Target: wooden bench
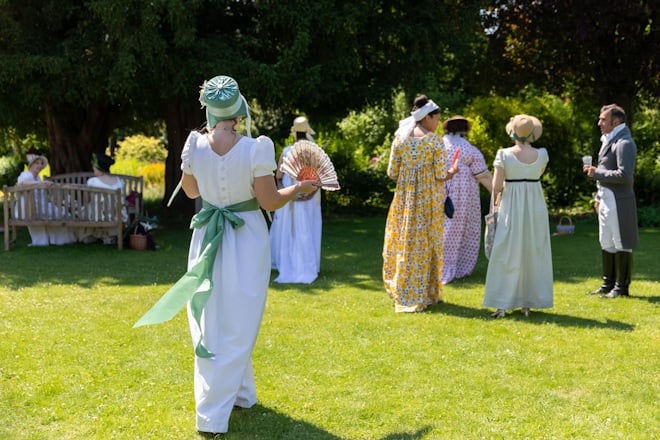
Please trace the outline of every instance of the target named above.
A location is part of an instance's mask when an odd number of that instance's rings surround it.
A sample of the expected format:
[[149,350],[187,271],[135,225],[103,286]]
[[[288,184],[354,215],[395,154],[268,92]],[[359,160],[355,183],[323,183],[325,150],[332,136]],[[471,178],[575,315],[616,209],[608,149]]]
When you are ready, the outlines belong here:
[[[124,203],[131,220],[135,217],[144,215],[142,202],[143,196],[144,181],[142,176],[135,176],[119,174],[111,174],[121,179],[124,183],[124,195],[126,199]],[[70,184],[85,185],[88,179],[95,176],[93,172],[77,172],[73,173],[60,174],[51,176],[47,179],[56,183],[63,184]]]
[[59,226],[75,228],[91,227],[96,228],[106,228],[110,230],[111,234],[116,233],[118,250],[123,248],[122,194],[120,189],[114,190],[93,187],[77,184],[53,184],[48,187],[35,187],[31,185],[20,185],[9,187],[3,187],[4,229],[4,237],[5,251],[9,250],[11,244],[16,242],[17,233],[16,227],[39,226]]

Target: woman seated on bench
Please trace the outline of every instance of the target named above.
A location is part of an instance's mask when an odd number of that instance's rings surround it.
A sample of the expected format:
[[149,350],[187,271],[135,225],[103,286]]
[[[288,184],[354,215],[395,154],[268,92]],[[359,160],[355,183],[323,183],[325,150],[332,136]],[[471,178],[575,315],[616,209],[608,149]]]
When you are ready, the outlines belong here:
[[[76,242],[76,236],[74,231],[62,226],[28,226],[32,243],[28,246],[48,246],[49,244],[60,245]],[[46,188],[54,184],[49,181],[43,181],[39,175],[48,164],[47,158],[35,151],[29,151],[26,157],[28,169],[20,174],[17,181],[17,185]],[[42,211],[38,215],[45,220],[54,218],[54,206],[48,201],[41,190],[35,193],[35,198],[34,202],[36,207]]]
[[[106,155],[94,154],[92,161],[94,176],[87,181],[87,186],[114,190],[119,189],[122,191],[121,200],[125,201],[124,186],[124,182],[116,176],[110,174],[110,167],[116,162],[112,158]],[[80,241],[87,243],[92,243],[100,240],[105,244],[116,244],[117,236],[111,231],[106,228],[85,228],[79,233]],[[98,220],[102,215],[103,207],[97,205],[93,207],[92,217]],[[128,221],[128,214],[125,206],[122,206],[122,219],[125,225]]]

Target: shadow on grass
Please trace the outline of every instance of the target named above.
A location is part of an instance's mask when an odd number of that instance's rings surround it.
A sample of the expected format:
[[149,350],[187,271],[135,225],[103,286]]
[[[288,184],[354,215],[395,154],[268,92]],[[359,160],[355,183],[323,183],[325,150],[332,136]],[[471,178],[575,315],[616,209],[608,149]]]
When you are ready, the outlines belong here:
[[168,286],[174,283],[185,271],[189,231],[156,231],[156,242],[162,248],[155,251],[138,251],[126,249],[119,251],[115,246],[76,243],[61,246],[29,247],[30,237],[25,228],[19,228],[19,241],[9,252],[0,251],[0,278],[5,286],[16,290],[42,283],[61,284],[74,284],[82,288],[91,288],[102,282],[106,284],[141,285],[161,284]]
[[[248,409],[236,410],[232,412],[229,425],[229,433],[222,435],[218,435],[214,438],[238,439],[243,438],[286,439],[291,438],[327,440],[342,440],[341,438],[319,427],[305,421],[293,418],[285,414],[264,406],[258,404]],[[200,438],[209,438],[203,436]]]
[[416,431],[412,433],[405,432],[401,433],[395,433],[389,434],[379,440],[415,440],[422,439],[432,428],[427,426]]
[[[231,416],[229,433],[224,436],[218,436],[218,438],[266,438],[270,440],[283,439],[328,440],[342,440],[342,438],[310,423],[292,417],[267,407],[258,404],[249,409],[234,411]],[[392,433],[385,436],[379,440],[421,440],[431,429],[430,425],[411,433],[407,432]]]
[[634,299],[639,300],[643,300],[647,301],[652,304],[656,304],[660,302],[660,296],[636,296],[632,290],[631,292],[631,296],[626,299],[630,300]]
[[[552,324],[567,327],[596,328],[601,328],[620,331],[630,331],[634,330],[634,325],[623,322],[612,320],[600,321],[568,315],[542,311],[536,311],[532,310],[530,316],[526,317],[518,312],[507,314],[506,319],[511,319],[523,321],[530,324]],[[428,310],[431,313],[435,313],[473,319],[480,319],[486,321],[491,321],[490,312],[482,308],[467,307],[458,304],[446,303],[431,306]]]
[[[158,228],[154,233],[159,250],[140,252],[128,249],[119,252],[112,246],[78,244],[43,248],[28,248],[29,234],[25,228],[19,228],[19,243],[9,252],[0,252],[0,282],[14,290],[40,283],[73,284],[86,288],[94,287],[101,281],[106,284],[137,285],[162,285],[164,289],[172,284],[185,273],[190,232],[186,224]],[[321,273],[312,285],[270,283],[270,288],[276,291],[293,289],[309,295],[318,295],[338,284],[363,291],[384,292],[382,277],[382,247],[385,217],[368,218],[345,218],[324,220],[323,231]],[[591,218],[578,222],[577,232],[573,235],[552,238],[554,282],[573,283],[593,279],[594,286],[600,283],[600,253],[595,220]],[[635,251],[633,267],[633,290],[635,280],[660,281],[660,273],[656,269],[657,252],[660,236],[660,228],[642,228],[640,232],[641,248]],[[484,284],[488,263],[481,251],[473,274],[469,277],[454,281],[450,286],[459,290],[476,288]],[[658,296],[647,298],[650,303],[658,303]],[[276,270],[271,275],[271,281],[278,275]]]

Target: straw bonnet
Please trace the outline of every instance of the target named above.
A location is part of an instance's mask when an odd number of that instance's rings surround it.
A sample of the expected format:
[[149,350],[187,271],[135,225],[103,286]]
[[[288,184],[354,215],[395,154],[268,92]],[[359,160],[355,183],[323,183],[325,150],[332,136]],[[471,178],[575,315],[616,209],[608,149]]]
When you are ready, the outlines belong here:
[[446,120],[443,124],[443,130],[448,133],[467,133],[471,128],[471,123],[464,117],[460,115],[456,115]]
[[31,152],[26,154],[27,167],[30,168],[35,161],[41,159],[43,162],[45,168],[48,164],[48,160],[46,156],[42,155],[37,152]]
[[522,142],[533,142],[539,139],[542,133],[542,124],[536,117],[524,114],[520,114],[512,117],[506,127],[507,134],[514,140],[518,140]]
[[241,94],[237,83],[234,79],[228,76],[221,75],[204,82],[201,87],[199,100],[203,108],[206,107],[207,128],[210,130],[219,122],[225,120],[230,120],[240,116],[244,116],[250,119],[249,108],[245,99]]
[[111,157],[104,154],[95,153],[92,158],[92,166],[97,169],[103,172],[108,173],[110,172],[110,167],[116,162]]
[[295,118],[293,124],[291,128],[291,133],[302,132],[306,133],[314,136],[315,132],[311,127],[306,117],[302,116],[298,116],[300,117]]

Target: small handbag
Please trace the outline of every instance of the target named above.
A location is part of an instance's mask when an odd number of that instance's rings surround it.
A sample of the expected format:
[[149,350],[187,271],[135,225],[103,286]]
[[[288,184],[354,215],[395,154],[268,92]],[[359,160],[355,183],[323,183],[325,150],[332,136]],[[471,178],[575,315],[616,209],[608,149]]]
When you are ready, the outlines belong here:
[[452,218],[453,218],[455,208],[454,207],[452,200],[448,195],[445,200],[444,209],[446,216],[447,217],[451,219]]
[[447,194],[445,200],[444,207],[444,211],[447,218],[453,218],[454,212],[455,210],[453,202],[450,196],[449,195],[449,188],[447,188]]
[[484,250],[486,258],[489,259],[490,257],[494,241],[497,224],[498,216],[498,207],[494,205],[494,196],[491,192],[489,213],[485,217],[484,244]]

